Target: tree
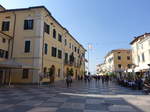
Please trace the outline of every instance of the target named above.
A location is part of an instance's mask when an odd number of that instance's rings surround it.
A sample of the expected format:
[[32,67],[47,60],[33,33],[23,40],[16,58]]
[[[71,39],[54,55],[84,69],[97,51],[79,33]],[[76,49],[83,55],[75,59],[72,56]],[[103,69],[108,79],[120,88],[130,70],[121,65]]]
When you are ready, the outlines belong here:
[[54,81],[54,79],[55,67],[53,65],[49,70],[49,77],[50,83]]
[[69,75],[73,76],[74,72],[73,74],[73,69],[71,67],[71,69],[67,71],[67,75]]

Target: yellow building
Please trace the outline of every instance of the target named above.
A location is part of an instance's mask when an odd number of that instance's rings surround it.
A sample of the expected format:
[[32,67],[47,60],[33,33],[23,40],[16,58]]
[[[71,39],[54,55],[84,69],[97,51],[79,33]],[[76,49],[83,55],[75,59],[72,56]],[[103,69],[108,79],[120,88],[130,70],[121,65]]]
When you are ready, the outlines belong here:
[[117,50],[113,50],[106,55],[105,58],[105,67],[108,72],[122,72],[130,68],[131,68],[132,64],[132,55],[131,50],[121,49],[115,49]]
[[[12,43],[11,44],[12,37],[8,35],[7,35],[0,31],[0,61],[4,61],[8,60],[9,56],[8,54],[10,53],[8,52],[12,49],[9,47]],[[5,73],[3,69],[0,69],[0,84],[3,84],[5,79],[6,80],[9,80],[7,79],[6,78],[4,74]]]
[[[17,9],[10,9],[8,10],[1,6],[0,7],[0,27],[2,34],[7,36],[12,38],[11,39],[12,44],[8,45],[6,48],[10,48],[9,55],[10,56],[9,60],[11,59],[15,61],[16,62],[26,65],[28,65],[28,67],[21,67],[24,69],[12,70],[11,73],[12,78],[11,79],[12,83],[38,83],[41,77],[42,77],[44,82],[49,80],[48,73],[51,73],[53,80],[60,80],[64,79],[65,75],[66,75],[68,70],[72,69],[73,71],[73,78],[77,78],[78,75],[84,75],[85,69],[85,53],[86,51],[82,45],[70,34],[68,30],[61,25],[44,6],[31,7],[27,8]],[[41,76],[42,71],[46,75],[42,76]],[[5,46],[2,43],[1,47]],[[5,61],[2,59],[0,59],[0,61]]]

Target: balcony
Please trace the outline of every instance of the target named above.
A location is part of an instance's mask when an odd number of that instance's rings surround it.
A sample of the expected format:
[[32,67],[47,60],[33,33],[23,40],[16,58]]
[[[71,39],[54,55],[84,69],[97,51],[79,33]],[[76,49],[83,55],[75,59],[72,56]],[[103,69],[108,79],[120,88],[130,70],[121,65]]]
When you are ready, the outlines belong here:
[[64,60],[64,65],[69,65],[69,61],[68,60]]
[[74,64],[74,62],[71,62],[67,60],[64,60],[64,65],[73,66]]

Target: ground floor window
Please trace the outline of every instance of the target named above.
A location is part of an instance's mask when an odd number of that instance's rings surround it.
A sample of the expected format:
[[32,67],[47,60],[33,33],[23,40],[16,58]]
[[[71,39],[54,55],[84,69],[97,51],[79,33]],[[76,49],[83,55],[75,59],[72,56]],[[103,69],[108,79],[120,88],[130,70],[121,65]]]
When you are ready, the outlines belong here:
[[28,79],[29,75],[29,69],[23,69],[22,79],[23,78],[24,79]]
[[0,85],[2,83],[3,77],[3,70],[0,70]]
[[59,68],[58,70],[58,77],[60,77],[60,74],[61,70]]

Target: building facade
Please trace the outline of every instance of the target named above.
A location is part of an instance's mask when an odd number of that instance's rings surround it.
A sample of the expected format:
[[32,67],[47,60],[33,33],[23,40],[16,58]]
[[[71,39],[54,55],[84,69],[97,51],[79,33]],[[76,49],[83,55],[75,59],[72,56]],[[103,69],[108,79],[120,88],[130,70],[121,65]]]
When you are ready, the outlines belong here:
[[109,72],[122,72],[126,70],[131,68],[132,62],[132,55],[131,50],[121,49],[115,49],[117,50],[113,50],[106,55],[105,58],[105,67],[108,73]]
[[107,73],[106,64],[104,63],[97,65],[96,72],[97,70],[97,75],[105,75],[106,71]]
[[150,64],[150,33],[146,33],[144,34],[134,38],[134,40],[129,44],[131,44],[132,52],[133,59],[132,59],[133,61],[134,66],[135,64],[135,72],[139,72],[144,70],[148,70],[149,68],[148,64]]
[[[7,52],[8,51],[9,58],[21,63],[30,65],[31,69],[25,68],[27,69],[13,70],[11,72],[13,75],[12,79],[11,79],[13,83],[37,83],[40,79],[39,73],[43,73],[45,74],[49,73],[53,76],[53,80],[62,80],[70,69],[73,71],[73,78],[75,78],[79,75],[84,75],[85,69],[85,53],[86,51],[82,45],[70,34],[68,30],[61,25],[51,14],[44,6],[31,7],[27,8],[17,9],[10,9],[8,10],[1,6],[0,9],[0,27],[2,34],[12,38],[10,44],[6,47],[3,49]],[[48,81],[49,79],[47,75],[44,75],[44,76],[43,80]],[[0,59],[0,61],[3,60],[5,59]],[[4,46],[5,45],[0,45],[0,46]],[[8,50],[9,47],[9,52]]]

